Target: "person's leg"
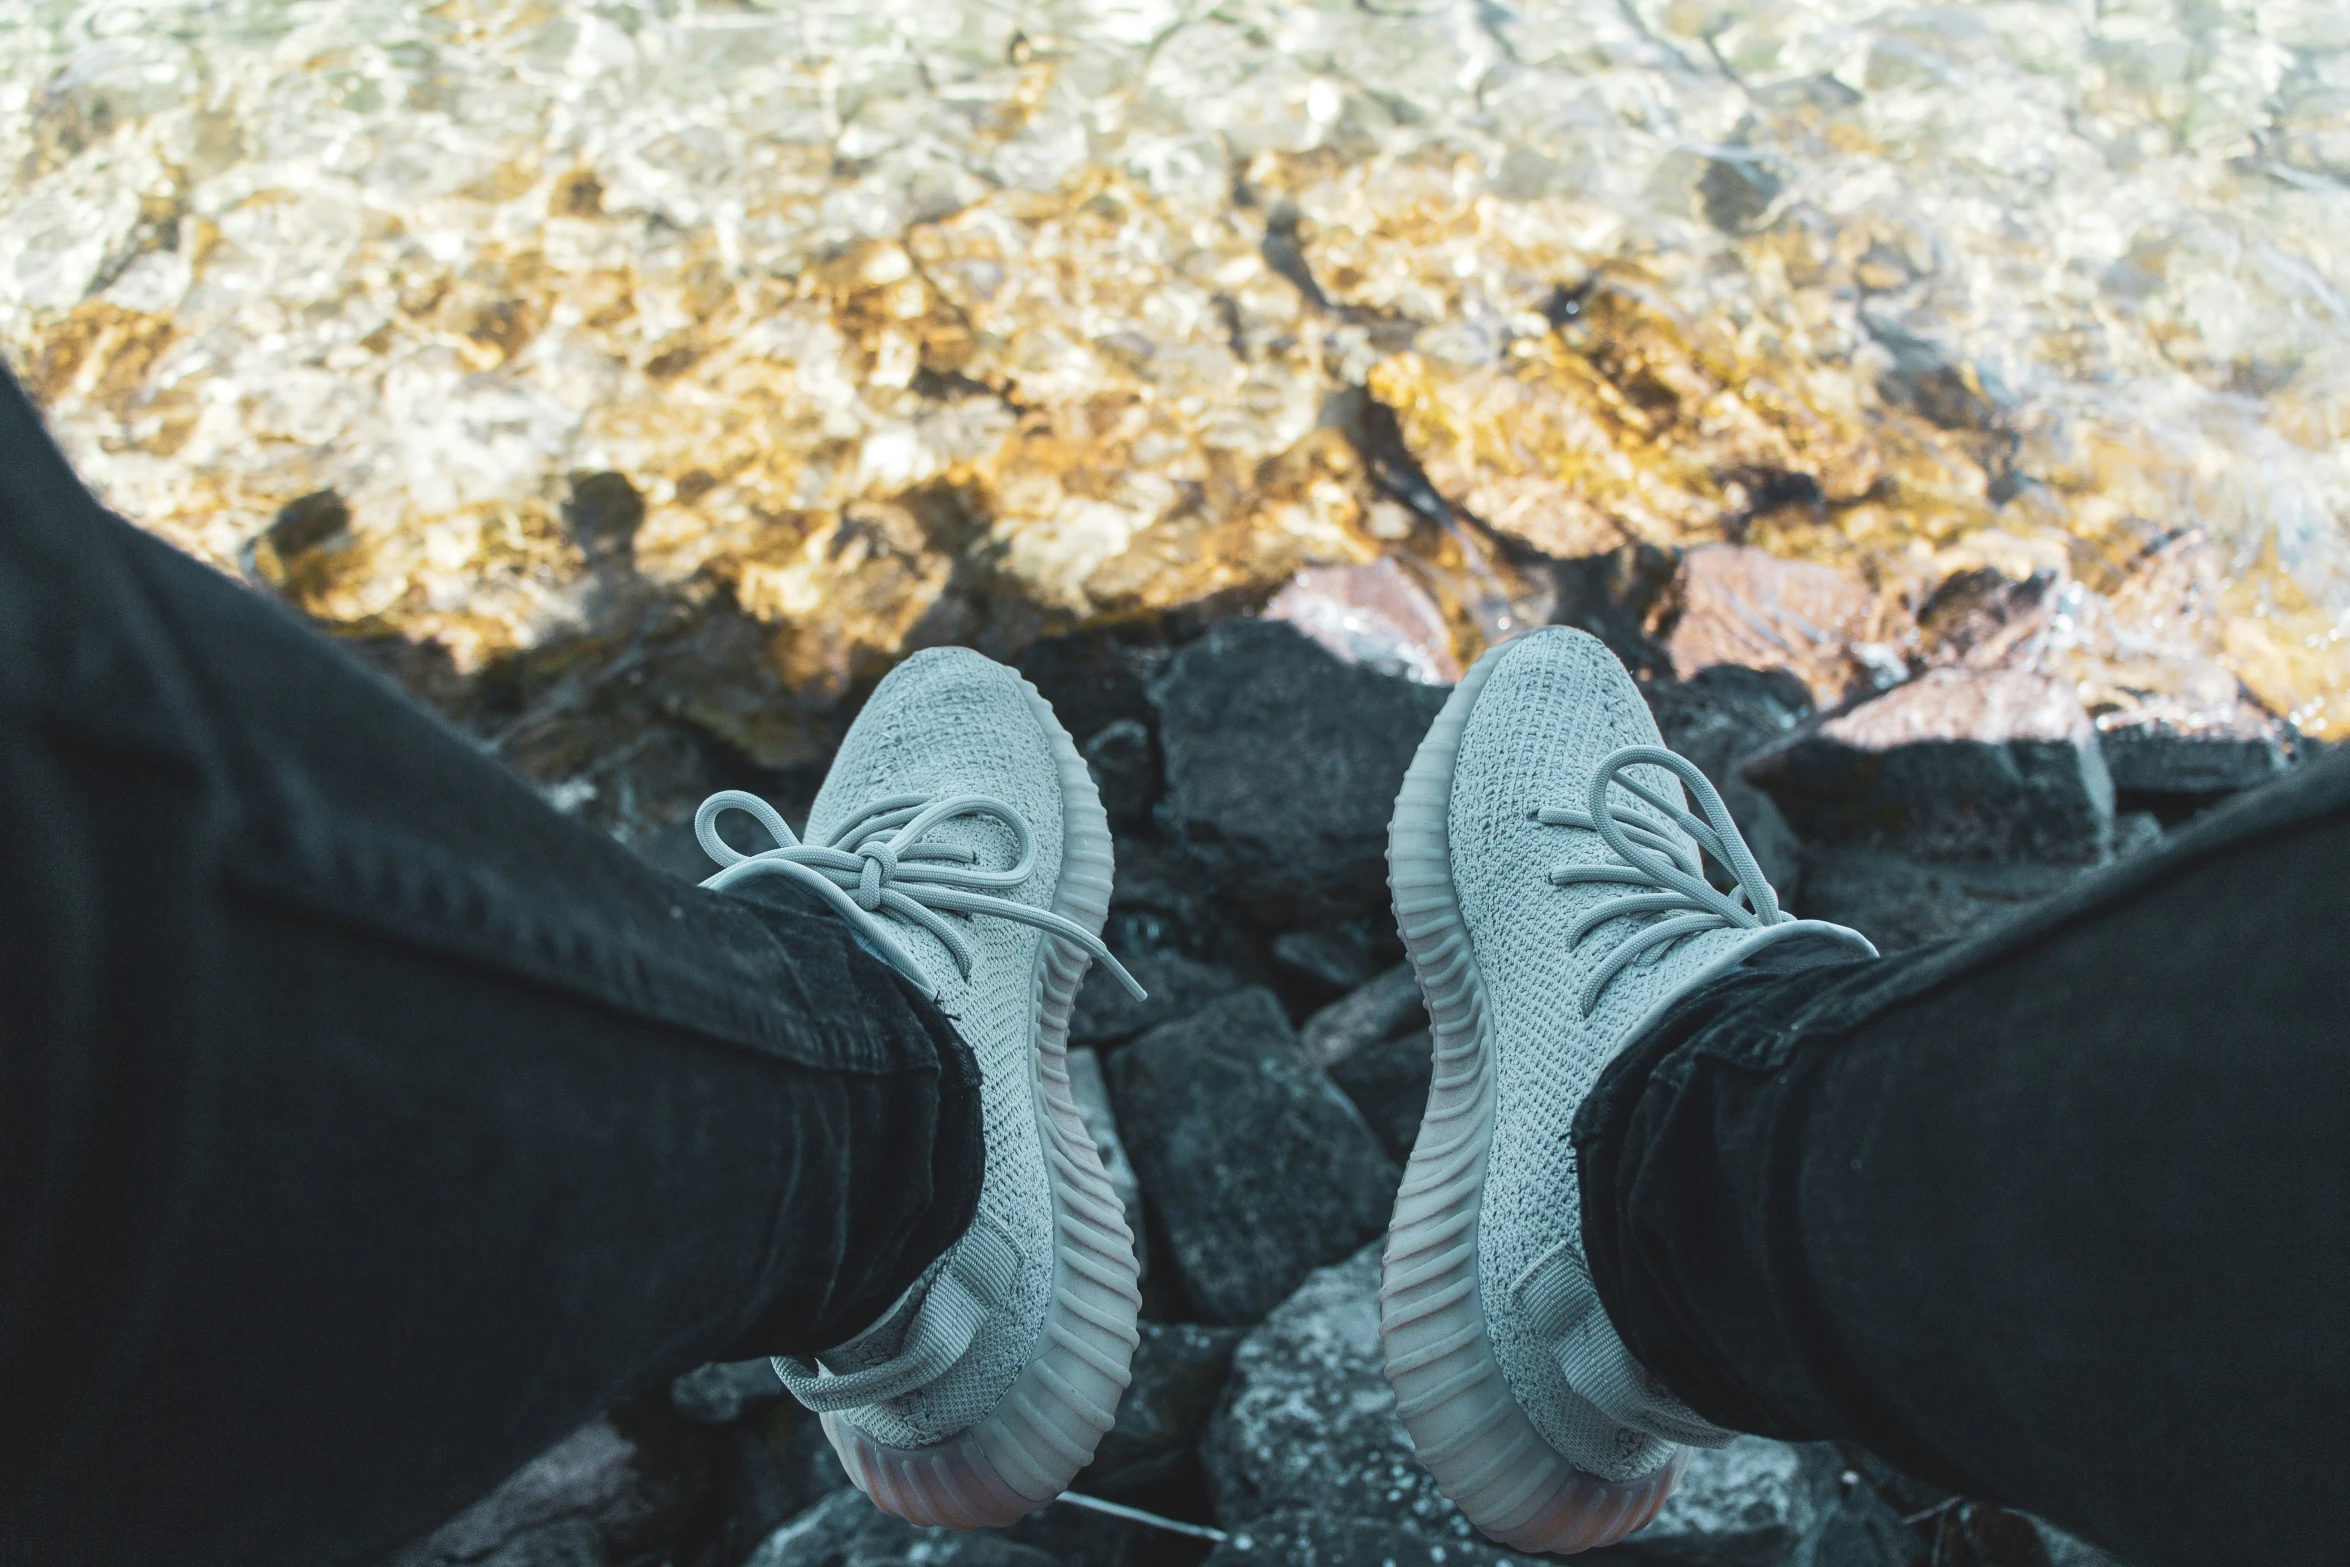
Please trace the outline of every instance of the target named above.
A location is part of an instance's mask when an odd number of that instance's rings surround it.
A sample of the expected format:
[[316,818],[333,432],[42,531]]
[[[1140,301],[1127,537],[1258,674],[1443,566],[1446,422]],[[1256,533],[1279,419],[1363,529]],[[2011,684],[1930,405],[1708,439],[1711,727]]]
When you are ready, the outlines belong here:
[[109,517],[76,484],[17,388],[0,376],[0,1561],[45,1563],[365,1563],[432,1526],[617,1395],[717,1356],[824,1351],[874,1320],[964,1230],[978,1200],[983,1162],[977,1067],[955,1028],[807,893],[755,903],[678,884],[552,811],[463,739],[276,607]]
[[2038,1512],[2139,1564],[2336,1562],[2350,1530],[2350,756],[2336,756],[2188,828],[2175,843],[1978,938],[1881,962],[1781,978],[1742,976],[1699,992],[1611,1064],[1577,1120],[1584,1240],[1599,1295],[1628,1348],[1698,1412],[1726,1426],[1796,1439],[1843,1437],[1965,1493]]

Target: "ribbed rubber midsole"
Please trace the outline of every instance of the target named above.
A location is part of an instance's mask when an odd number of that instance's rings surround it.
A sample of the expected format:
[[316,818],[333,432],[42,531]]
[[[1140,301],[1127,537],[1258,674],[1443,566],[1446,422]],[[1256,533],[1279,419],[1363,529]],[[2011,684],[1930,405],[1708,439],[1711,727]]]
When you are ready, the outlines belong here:
[[[1130,1379],[1140,1300],[1133,1236],[1070,1091],[1066,1049],[1068,1022],[1089,957],[1049,932],[1039,940],[1031,1076],[1055,1218],[1056,1254],[1052,1296],[1032,1358],[993,1410],[976,1425],[943,1443],[916,1449],[886,1447],[840,1417],[826,1415],[823,1424],[853,1481],[880,1506],[918,1524],[963,1529],[1009,1524],[1061,1493],[1092,1456]],[[1022,687],[1055,755],[1063,801],[1063,859],[1053,910],[1097,934],[1106,920],[1113,876],[1112,839],[1089,771],[1043,697],[1024,680]]]
[[1381,1332],[1399,1417],[1439,1487],[1482,1532],[1512,1548],[1566,1554],[1611,1543],[1648,1522],[1685,1463],[1685,1453],[1654,1475],[1628,1482],[1610,1482],[1580,1471],[1545,1441],[1512,1395],[1486,1329],[1478,1287],[1478,1222],[1495,1093],[1489,1021],[1479,972],[1452,884],[1448,821],[1454,763],[1469,714],[1504,645],[1479,659],[1444,706],[1408,768],[1391,824],[1388,857],[1393,908],[1431,1020],[1435,1064],[1428,1102],[1396,1202],[1382,1269]]

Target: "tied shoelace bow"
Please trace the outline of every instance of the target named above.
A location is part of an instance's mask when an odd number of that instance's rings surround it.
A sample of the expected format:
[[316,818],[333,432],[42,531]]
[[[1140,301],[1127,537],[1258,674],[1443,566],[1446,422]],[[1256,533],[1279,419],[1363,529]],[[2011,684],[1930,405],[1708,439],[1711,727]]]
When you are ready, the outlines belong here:
[[[1536,813],[1539,823],[1595,831],[1624,864],[1561,864],[1549,873],[1553,886],[1610,883],[1652,889],[1600,902],[1581,916],[1567,934],[1570,948],[1613,919],[1664,915],[1628,933],[1585,982],[1578,1003],[1588,1015],[1605,986],[1636,961],[1655,962],[1681,940],[1720,928],[1758,929],[1802,922],[1875,955],[1875,949],[1853,931],[1809,921],[1800,922],[1784,911],[1714,786],[1695,765],[1668,749],[1645,745],[1619,748],[1603,759],[1589,781],[1583,810],[1547,806]],[[1608,798],[1612,785],[1654,808],[1732,875],[1736,887],[1727,893],[1705,879],[1702,860],[1648,816]],[[1676,774],[1704,814],[1698,815],[1631,776],[1628,769],[1646,764]]]
[[[1147,993],[1098,937],[1062,915],[993,894],[1026,882],[1036,857],[1031,829],[1012,808],[985,796],[896,795],[874,801],[843,824],[826,843],[803,843],[768,802],[741,790],[713,793],[698,808],[694,822],[697,841],[722,868],[700,885],[716,891],[762,875],[782,875],[814,889],[884,958],[934,1000],[937,989],[882,916],[889,915],[927,931],[942,944],[966,979],[974,963],[969,941],[943,915],[991,915],[1031,925],[1073,943],[1107,968],[1139,1000]],[[1002,871],[980,868],[976,849],[926,839],[933,829],[960,816],[992,818],[1010,829],[1017,843],[1016,864]],[[777,846],[747,856],[724,841],[715,829],[718,818],[733,809],[756,820]]]

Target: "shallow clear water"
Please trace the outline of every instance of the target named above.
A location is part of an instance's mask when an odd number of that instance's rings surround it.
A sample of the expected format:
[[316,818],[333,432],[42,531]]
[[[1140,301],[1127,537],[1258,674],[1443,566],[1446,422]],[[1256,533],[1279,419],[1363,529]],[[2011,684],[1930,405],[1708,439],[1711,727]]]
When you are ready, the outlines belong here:
[[[1413,566],[1469,650],[1542,612],[1544,556],[1733,538],[1856,572],[1898,621],[1957,569],[2059,572],[2067,611],[2046,652],[2100,714],[2221,722],[2243,689],[2315,734],[2339,733],[2350,705],[2350,13],[2327,0],[1976,4],[1902,10],[1824,0],[1274,3],[336,4],[38,4],[0,16],[0,343],[110,501],[187,549],[271,583],[328,625],[432,646],[458,677],[605,629],[617,596],[578,532],[580,476],[618,471],[642,497],[628,569],[672,602],[723,600],[765,629],[753,663],[819,709],[910,642],[952,636],[1005,647],[1049,627],[1270,590],[1299,566],[1393,556]],[[686,676],[670,706],[772,763],[814,742],[762,715],[741,661]],[[1366,471],[1359,443],[1375,401],[1444,506]],[[287,503],[331,488],[330,527],[266,534]]]

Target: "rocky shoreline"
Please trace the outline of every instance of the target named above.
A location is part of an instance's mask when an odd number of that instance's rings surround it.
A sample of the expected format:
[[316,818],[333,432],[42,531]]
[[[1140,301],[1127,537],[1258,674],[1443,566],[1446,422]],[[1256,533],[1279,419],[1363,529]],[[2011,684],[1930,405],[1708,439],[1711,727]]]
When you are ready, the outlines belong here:
[[[845,1484],[819,1433],[760,1363],[705,1369],[634,1401],[557,1448],[398,1562],[396,1567],[871,1567],[908,1561],[955,1567],[1500,1563],[1517,1559],[1474,1536],[1412,1457],[1378,1368],[1375,1297],[1379,1238],[1429,1078],[1427,1025],[1386,910],[1382,849],[1394,789],[1445,688],[1403,677],[1394,626],[1345,608],[1348,583],[1324,581],[1322,613],[1226,620],[1167,639],[1109,630],[1038,642],[1022,660],[1091,758],[1120,835],[1109,943],[1152,992],[1146,1003],[1089,982],[1072,1026],[1074,1080],[1146,1242],[1144,1339],[1119,1421],[1075,1489],[1217,1533],[1215,1541],[1057,1504],[1015,1528],[960,1537],[881,1516]],[[1935,634],[1952,656],[1880,691],[1860,668],[1841,701],[1816,711],[1801,659],[1670,669],[1726,629],[1700,623],[1718,612],[1749,633],[1772,607],[1695,594],[1683,570],[1677,616],[1621,646],[1671,743],[1712,775],[1796,911],[1853,922],[1890,950],[1963,931],[2158,842],[2168,827],[2285,772],[2311,743],[2252,721],[2225,735],[2096,730],[2069,689],[1977,651],[2029,642],[2029,584],[1990,585]],[[1926,1487],[1857,1452],[1748,1439],[1700,1457],[1658,1521],[1595,1560],[1691,1567],[2095,1567],[2106,1559],[2041,1523]],[[699,871],[664,838],[646,849],[685,875]]]

